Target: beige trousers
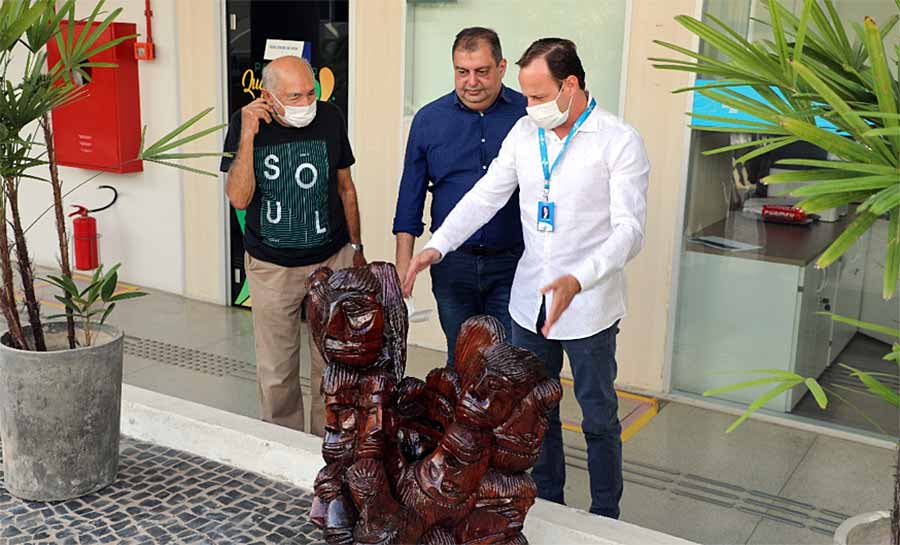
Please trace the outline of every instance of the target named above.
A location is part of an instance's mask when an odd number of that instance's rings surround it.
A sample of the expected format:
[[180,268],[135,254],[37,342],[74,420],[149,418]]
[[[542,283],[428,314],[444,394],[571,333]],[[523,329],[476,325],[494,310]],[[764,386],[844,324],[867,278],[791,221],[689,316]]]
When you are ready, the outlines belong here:
[[[245,253],[245,268],[250,290],[255,341],[258,391],[260,406],[260,416],[262,420],[302,431],[304,427],[304,409],[299,376],[301,340],[301,305],[307,293],[307,279],[310,273],[324,265],[336,270],[352,266],[354,251],[347,245],[323,263],[297,267],[284,267],[254,258]],[[324,435],[324,402],[320,392],[324,361],[317,348],[311,345],[311,373],[310,382],[311,394],[310,433],[320,436]]]

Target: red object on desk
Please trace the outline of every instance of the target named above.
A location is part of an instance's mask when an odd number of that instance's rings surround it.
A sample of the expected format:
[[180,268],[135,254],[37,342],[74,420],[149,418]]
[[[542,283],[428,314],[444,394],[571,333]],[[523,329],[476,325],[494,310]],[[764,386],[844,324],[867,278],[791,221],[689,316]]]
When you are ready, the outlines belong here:
[[762,209],[762,217],[764,221],[793,224],[806,224],[812,221],[809,215],[800,209],[792,206],[780,205],[764,205]]

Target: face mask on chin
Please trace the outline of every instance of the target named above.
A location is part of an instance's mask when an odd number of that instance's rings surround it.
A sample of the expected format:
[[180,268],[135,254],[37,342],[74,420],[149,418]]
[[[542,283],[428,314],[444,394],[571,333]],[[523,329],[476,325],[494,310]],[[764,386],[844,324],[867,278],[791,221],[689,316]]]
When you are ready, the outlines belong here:
[[285,124],[292,127],[301,128],[310,124],[316,116],[316,101],[314,100],[310,105],[304,106],[286,106],[276,97],[274,93],[270,93],[275,102],[284,109],[284,114],[279,116]]
[[527,114],[537,126],[546,130],[551,130],[563,124],[568,118],[572,103],[574,98],[573,94],[565,111],[560,111],[557,102],[562,92],[562,84],[558,95],[551,101],[526,108]]

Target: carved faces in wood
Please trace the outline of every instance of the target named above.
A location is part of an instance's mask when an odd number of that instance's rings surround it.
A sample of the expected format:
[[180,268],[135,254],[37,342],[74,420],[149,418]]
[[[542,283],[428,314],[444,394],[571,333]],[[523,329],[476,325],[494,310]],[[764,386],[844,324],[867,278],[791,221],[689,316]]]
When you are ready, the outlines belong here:
[[435,369],[423,380],[404,376],[408,320],[393,265],[378,264],[335,272],[323,268],[311,275],[308,314],[313,341],[327,362],[320,391],[325,400],[325,435],[322,452],[327,463],[316,480],[311,520],[322,528],[329,545],[357,543],[368,545],[399,543],[490,545],[527,545],[521,532],[526,515],[536,496],[536,485],[525,471],[536,461],[548,423],[548,414],[558,406],[562,393],[559,383],[548,379],[542,363],[530,352],[505,343],[501,322],[483,315],[464,322],[455,349],[456,369]]

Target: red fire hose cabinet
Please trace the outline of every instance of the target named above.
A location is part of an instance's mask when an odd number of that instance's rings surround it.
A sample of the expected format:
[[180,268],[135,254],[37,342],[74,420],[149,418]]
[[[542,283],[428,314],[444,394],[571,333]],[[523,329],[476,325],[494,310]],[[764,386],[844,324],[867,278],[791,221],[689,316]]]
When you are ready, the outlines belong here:
[[[141,124],[138,64],[134,52],[135,37],[90,58],[91,62],[115,63],[117,68],[96,67],[91,69],[89,82],[85,82],[87,92],[85,97],[52,110],[53,140],[59,164],[91,170],[125,173],[143,171],[142,162],[137,160],[141,135]],[[113,23],[105,29],[97,41],[97,45],[125,36],[136,34],[136,25],[132,23]],[[48,46],[48,63],[51,68],[60,58],[56,40],[51,40]],[[85,28],[84,22],[74,25],[75,42]],[[63,20],[61,27],[63,40],[67,40],[68,22]],[[95,23],[88,31],[93,32],[99,24]]]

